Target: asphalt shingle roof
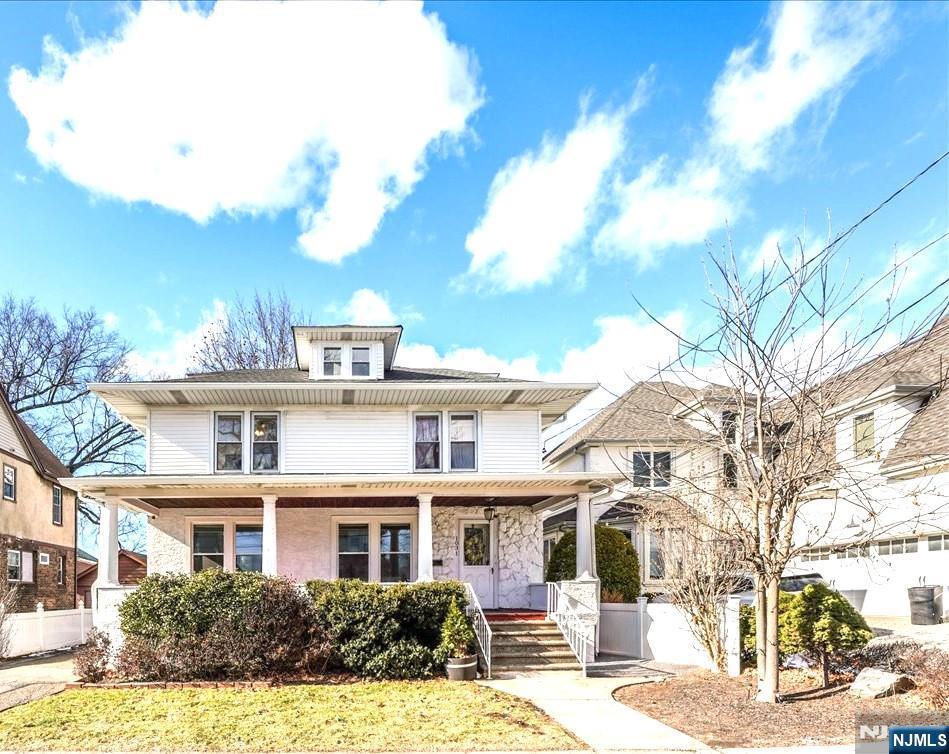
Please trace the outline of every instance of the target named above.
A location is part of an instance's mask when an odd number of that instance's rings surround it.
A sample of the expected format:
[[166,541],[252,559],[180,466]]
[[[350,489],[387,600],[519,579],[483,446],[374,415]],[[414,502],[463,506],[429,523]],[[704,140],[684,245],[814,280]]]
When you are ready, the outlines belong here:
[[[185,378],[162,380],[169,383],[181,382],[262,383],[304,383],[311,382],[307,371],[292,367],[276,369],[241,369],[188,374]],[[501,377],[496,373],[488,373],[442,368],[414,368],[396,367],[385,372],[384,380],[388,382],[443,382],[447,381],[470,382],[525,382],[522,380]],[[334,381],[350,381],[345,378],[334,378]],[[366,380],[352,379],[355,384]]]
[[2,398],[3,408],[16,426],[28,448],[38,472],[51,479],[72,476],[69,470],[33,431],[12,407],[4,395]]

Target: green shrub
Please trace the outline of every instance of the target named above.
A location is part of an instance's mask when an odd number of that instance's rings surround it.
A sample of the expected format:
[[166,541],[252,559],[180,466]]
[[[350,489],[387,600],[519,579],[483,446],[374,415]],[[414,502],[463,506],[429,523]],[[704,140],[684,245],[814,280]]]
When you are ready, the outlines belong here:
[[[742,662],[748,664],[754,664],[756,660],[756,638],[755,609],[753,605],[742,605],[739,612],[742,655]],[[795,597],[794,593],[780,591],[779,596],[778,636],[779,642],[779,657],[782,658],[794,651],[789,644],[788,635],[785,626],[790,606]]]
[[467,656],[475,643],[476,637],[468,619],[459,607],[456,600],[452,600],[441,629],[441,645],[442,651],[446,656],[455,658]]
[[786,635],[785,640],[790,651],[802,653],[820,661],[823,672],[824,686],[829,685],[830,662],[832,658],[839,657],[846,651],[862,648],[873,636],[865,620],[855,608],[838,592],[821,583],[807,585],[789,604],[782,627]]
[[[601,585],[601,590],[612,602],[621,597],[624,602],[633,602],[640,595],[640,583],[639,560],[635,549],[622,531],[602,525],[596,525],[594,531],[596,550],[596,566]],[[546,581],[560,581],[576,579],[576,531],[567,531],[553,549],[547,569]]]
[[444,660],[438,651],[441,627],[454,599],[463,604],[466,600],[463,585],[458,582],[434,582],[418,584],[400,584],[387,587],[355,580],[311,581],[306,586],[313,599],[316,626],[328,637],[333,660],[344,668],[360,676],[380,678],[427,678],[439,671]]
[[117,670],[128,679],[198,680],[242,679],[294,673],[310,668],[321,654],[326,654],[325,643],[316,627],[310,597],[286,579],[250,573],[237,573],[214,570],[191,575],[153,575],[141,580],[138,589],[127,597],[120,607],[121,627],[127,639],[117,658]]

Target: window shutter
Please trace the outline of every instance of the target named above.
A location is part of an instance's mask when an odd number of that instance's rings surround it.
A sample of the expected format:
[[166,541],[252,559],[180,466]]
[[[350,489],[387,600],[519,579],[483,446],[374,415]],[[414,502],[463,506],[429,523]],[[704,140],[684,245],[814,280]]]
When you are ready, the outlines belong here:
[[27,583],[32,583],[34,580],[34,553],[29,551],[22,551],[21,556],[21,570],[22,575],[21,580]]

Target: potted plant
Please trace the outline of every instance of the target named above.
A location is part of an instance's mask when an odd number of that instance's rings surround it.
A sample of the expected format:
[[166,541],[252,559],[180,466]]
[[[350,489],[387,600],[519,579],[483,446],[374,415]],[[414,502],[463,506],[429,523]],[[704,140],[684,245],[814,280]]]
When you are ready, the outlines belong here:
[[474,632],[468,620],[458,605],[456,600],[452,600],[441,629],[441,645],[446,657],[446,671],[450,681],[475,680],[477,669],[477,656],[471,652],[476,639]]

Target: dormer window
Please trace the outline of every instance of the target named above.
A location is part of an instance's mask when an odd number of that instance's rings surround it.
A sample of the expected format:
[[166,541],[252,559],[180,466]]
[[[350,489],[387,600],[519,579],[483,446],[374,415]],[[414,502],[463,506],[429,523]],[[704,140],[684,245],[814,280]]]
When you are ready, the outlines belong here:
[[874,415],[872,412],[855,417],[854,422],[854,441],[853,446],[854,454],[857,459],[862,459],[871,458],[874,454],[875,449],[874,428]]
[[370,376],[370,348],[366,347],[352,347],[352,360],[351,364],[353,377],[366,377]]
[[323,347],[323,376],[339,376],[342,372],[342,349],[339,347]]

